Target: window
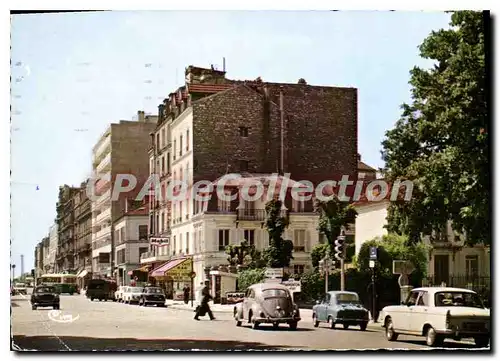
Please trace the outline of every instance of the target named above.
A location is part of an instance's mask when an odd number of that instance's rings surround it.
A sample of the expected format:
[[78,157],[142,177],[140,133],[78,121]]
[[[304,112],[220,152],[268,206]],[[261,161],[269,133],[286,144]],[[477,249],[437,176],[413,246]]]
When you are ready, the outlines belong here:
[[154,174],[154,160],[151,160],[150,163],[150,174]]
[[152,214],[150,217],[150,225],[151,231],[150,229],[151,234],[154,234],[155,230],[154,223],[154,217]]
[[167,166],[167,173],[170,173],[170,153],[167,153],[166,158],[167,164],[166,168]]
[[165,173],[165,159],[162,155],[161,160],[161,172],[162,174]]
[[249,162],[246,160],[239,160],[239,170],[242,171],[243,171],[247,172],[249,168]]
[[248,243],[250,246],[254,246],[255,244],[255,230],[251,230],[247,229],[245,230],[244,231],[244,238]]
[[160,227],[160,233],[164,231],[165,229],[164,220],[165,222],[165,214],[163,213],[161,213],[161,221],[159,229]]
[[465,257],[466,263],[466,273],[467,277],[473,277],[478,275],[478,256],[476,255],[468,255]]
[[149,252],[148,251],[148,247],[140,247],[139,250],[139,258],[141,254]]
[[305,206],[304,201],[299,201],[294,199],[293,201],[292,208],[294,212],[304,212]]
[[174,234],[173,239],[173,249],[172,247],[173,251],[173,255],[177,254],[176,253],[176,237]]
[[176,149],[176,139],[174,139],[173,146],[173,160],[177,159],[176,158],[176,152],[177,154]]
[[189,133],[189,128],[186,132],[186,151],[189,151],[189,140],[190,142]]
[[184,174],[183,173],[183,168],[181,167],[180,166],[179,175],[181,182],[183,179]]
[[428,293],[426,292],[421,292],[417,304],[419,306],[429,306],[428,295]]
[[165,139],[165,129],[162,129],[161,132],[161,147],[162,149],[165,145],[166,140]]
[[416,305],[417,300],[419,293],[420,292],[411,292],[408,297],[405,305],[412,306]]
[[183,144],[183,137],[184,136],[180,135],[179,148],[179,156],[182,156],[182,154],[183,148],[182,150]]
[[180,201],[179,204],[179,218],[183,219],[182,218],[182,201]]
[[156,147],[158,153],[160,150],[160,135],[158,132],[156,142]]
[[190,236],[189,238],[189,232],[186,232],[186,254],[189,254],[190,249],[189,240]]
[[239,127],[239,135],[242,137],[248,137],[248,127]]
[[148,226],[146,225],[140,225],[138,226],[139,240],[147,240],[148,236]]
[[120,242],[122,242],[122,244],[125,240],[125,227],[124,227],[120,229]]
[[296,275],[300,275],[304,273],[305,267],[304,265],[295,265],[293,266],[294,270],[294,274]]
[[[218,211],[221,212],[229,212],[230,210],[230,204],[231,204],[230,200],[226,200],[222,197],[221,197],[219,198],[218,199]],[[231,194],[231,192],[229,191],[224,192],[227,199]]]
[[179,245],[180,253],[184,252],[183,251],[183,243],[182,234],[180,234],[179,237]]
[[156,229],[158,233],[160,230],[160,228],[159,223],[160,225],[159,218],[159,214],[156,214]]
[[293,241],[294,247],[294,252],[304,252],[305,250],[305,237],[306,231],[304,230],[294,230],[294,237]]
[[224,251],[227,245],[228,247],[229,243],[229,229],[223,229],[219,230],[218,238],[219,246],[219,251]]
[[198,234],[196,230],[193,235],[193,243],[194,253],[198,253],[197,236]]

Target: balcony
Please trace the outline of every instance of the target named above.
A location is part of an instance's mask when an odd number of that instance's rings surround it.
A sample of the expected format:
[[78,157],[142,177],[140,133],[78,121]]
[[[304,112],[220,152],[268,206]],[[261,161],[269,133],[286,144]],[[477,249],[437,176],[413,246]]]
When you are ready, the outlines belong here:
[[99,146],[95,151],[94,158],[94,166],[98,165],[106,155],[110,153],[111,149],[111,137],[108,135],[102,142]]
[[144,264],[161,261],[168,261],[171,257],[168,255],[156,255],[156,252],[152,251],[144,253],[143,252],[140,256],[140,264]]
[[245,208],[241,209],[237,209],[237,220],[242,221],[242,220],[247,221],[264,221],[266,218],[266,211],[263,209],[252,209]]
[[111,168],[111,153],[110,153],[106,156],[105,156],[96,168],[97,175],[98,174],[103,174],[108,172]]
[[111,234],[111,226],[108,226],[103,228],[97,232],[96,231],[95,237],[96,235],[95,239],[97,240],[107,235]]
[[102,223],[101,222],[106,220],[110,220],[111,214],[111,207],[110,207],[106,209],[99,214],[97,215],[96,220],[96,224]]
[[93,208],[94,210],[97,209],[108,202],[111,198],[111,189],[108,189],[105,193],[98,197]]

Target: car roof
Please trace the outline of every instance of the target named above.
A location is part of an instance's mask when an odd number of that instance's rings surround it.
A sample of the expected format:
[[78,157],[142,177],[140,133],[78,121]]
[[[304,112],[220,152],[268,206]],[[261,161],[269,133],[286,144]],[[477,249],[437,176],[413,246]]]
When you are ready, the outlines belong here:
[[279,283],[258,283],[260,284],[255,284],[249,287],[251,288],[262,291],[270,289],[277,289],[289,291],[287,287],[282,285]]
[[420,288],[415,288],[410,291],[425,291],[433,293],[442,292],[458,292],[477,293],[472,290],[462,288],[446,287],[418,287]]
[[329,291],[328,293],[332,295],[343,294],[348,294],[359,295],[355,292],[349,291]]

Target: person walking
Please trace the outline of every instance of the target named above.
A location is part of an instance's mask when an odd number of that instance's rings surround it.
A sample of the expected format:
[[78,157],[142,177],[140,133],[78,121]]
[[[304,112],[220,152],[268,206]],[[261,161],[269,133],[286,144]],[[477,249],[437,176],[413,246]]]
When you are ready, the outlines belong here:
[[183,290],[184,302],[186,304],[188,304],[189,300],[190,292],[191,291],[189,286],[185,286]]
[[214,298],[210,295],[209,286],[209,281],[205,281],[205,285],[202,290],[202,296],[201,303],[199,307],[196,312],[194,319],[199,321],[199,316],[204,316],[207,312],[211,320],[215,320],[215,318],[211,310],[209,305],[209,301]]

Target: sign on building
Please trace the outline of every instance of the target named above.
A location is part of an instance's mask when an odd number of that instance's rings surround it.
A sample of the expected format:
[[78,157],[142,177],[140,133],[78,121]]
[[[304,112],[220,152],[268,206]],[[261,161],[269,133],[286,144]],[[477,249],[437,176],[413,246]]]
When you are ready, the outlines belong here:
[[279,279],[283,278],[283,268],[266,268],[265,273],[265,278],[274,279]]
[[164,273],[166,277],[170,277],[176,282],[191,282],[192,262],[192,260],[193,259],[189,258],[184,261],[173,268]]
[[292,293],[302,292],[301,291],[301,283],[299,279],[299,281],[291,280],[287,280],[289,281],[285,281],[281,282],[281,284],[288,288]]
[[151,245],[154,246],[160,247],[169,245],[169,240],[171,240],[167,237],[151,237],[150,240]]

